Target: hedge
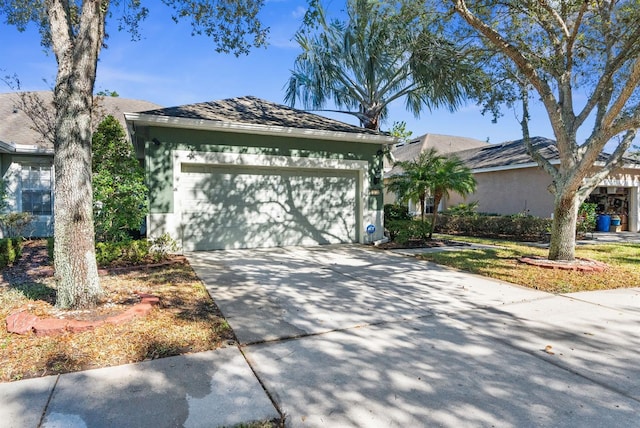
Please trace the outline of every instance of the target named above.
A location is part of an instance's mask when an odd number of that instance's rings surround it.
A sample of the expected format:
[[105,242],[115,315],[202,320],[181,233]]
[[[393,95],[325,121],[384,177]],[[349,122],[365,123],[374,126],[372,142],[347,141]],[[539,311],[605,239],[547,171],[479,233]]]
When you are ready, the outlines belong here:
[[[168,234],[164,234],[154,238],[134,240],[135,239],[127,239],[117,242],[97,242],[95,247],[96,249],[96,261],[99,267],[106,267],[120,264],[131,265],[140,264],[149,261],[157,262],[167,259],[171,253],[177,251],[178,247],[175,241]],[[54,257],[54,238],[48,238],[47,245],[49,260],[53,261]]]
[[436,227],[436,231],[447,234],[460,234],[464,235],[494,238],[509,238],[524,241],[536,241],[541,239],[547,233],[551,230],[552,220],[547,218],[542,218],[531,216],[513,215],[515,216],[487,216],[483,215],[465,216],[448,215],[443,213],[438,215],[438,222]]

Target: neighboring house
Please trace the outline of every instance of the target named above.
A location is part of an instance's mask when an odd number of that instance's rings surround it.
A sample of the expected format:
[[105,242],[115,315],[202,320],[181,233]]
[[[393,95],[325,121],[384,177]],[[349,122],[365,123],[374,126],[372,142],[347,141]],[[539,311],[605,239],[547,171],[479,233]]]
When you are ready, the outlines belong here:
[[[454,154],[473,170],[477,183],[476,191],[465,198],[453,194],[444,208],[463,202],[479,201],[478,211],[490,213],[509,214],[524,213],[547,218],[552,215],[554,206],[553,196],[548,189],[551,183],[551,177],[534,162],[527,152],[522,140],[520,140],[460,151]],[[598,211],[619,214],[622,218],[622,229],[636,232],[640,230],[639,208],[640,204],[640,162],[625,157],[623,167],[617,169],[594,190],[588,200],[598,204]],[[553,164],[559,164],[558,152],[554,141],[540,137],[536,137],[531,140],[539,149],[541,154]]]
[[[384,146],[395,142],[396,138],[253,97],[241,97],[210,102],[125,114],[128,126],[137,150],[145,152],[145,164],[150,194],[150,210],[147,222],[148,236],[169,233],[186,250],[200,250],[366,242],[383,237],[382,160]],[[367,234],[368,225],[375,226],[375,233]]]
[[[35,216],[34,220],[26,231],[25,235],[34,237],[49,236],[53,234],[53,192],[54,182],[53,159],[53,145],[51,132],[54,111],[52,103],[52,92],[47,91],[29,93],[29,97],[41,107],[37,113],[41,131],[35,129],[34,121],[23,110],[21,99],[17,93],[0,93],[0,172],[7,188],[7,200],[10,211],[31,213]],[[101,97],[98,106],[94,111],[94,117],[104,117],[110,114],[117,118],[125,127],[124,112],[146,110],[161,107],[154,103],[117,97]]]
[[[409,161],[417,158],[419,154],[429,149],[433,148],[437,150],[439,154],[446,154],[476,148],[482,148],[490,145],[485,142],[470,138],[436,134],[426,134],[404,143],[399,143],[395,145],[391,151],[394,161]],[[403,173],[401,168],[387,163],[385,170],[385,180],[392,176]],[[385,191],[384,200],[384,204],[394,203],[397,199],[396,195]],[[419,215],[420,206],[411,200],[409,203],[409,211],[415,215]],[[426,213],[433,213],[433,198],[426,200],[425,209]],[[441,202],[441,208],[446,201]]]

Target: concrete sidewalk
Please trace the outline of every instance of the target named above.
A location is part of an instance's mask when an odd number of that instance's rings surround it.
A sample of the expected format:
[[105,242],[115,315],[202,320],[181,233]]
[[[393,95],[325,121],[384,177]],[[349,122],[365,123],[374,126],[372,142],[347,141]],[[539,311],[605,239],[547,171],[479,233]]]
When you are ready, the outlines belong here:
[[640,426],[640,288],[571,295],[553,295],[475,276],[396,254],[355,246],[193,253],[188,257],[234,330],[251,365],[286,417],[288,427],[352,426],[488,426],[513,427],[562,426]]
[[212,351],[173,357],[133,364],[32,379],[9,383],[0,383],[0,426],[16,428],[35,427],[57,428],[112,427],[209,427],[228,426],[251,421],[277,419],[279,415],[237,347],[228,347]]

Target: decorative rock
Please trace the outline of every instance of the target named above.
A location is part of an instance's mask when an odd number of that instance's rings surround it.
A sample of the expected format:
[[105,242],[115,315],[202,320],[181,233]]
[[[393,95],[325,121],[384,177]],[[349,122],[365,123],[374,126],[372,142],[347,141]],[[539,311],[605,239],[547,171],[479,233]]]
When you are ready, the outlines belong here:
[[22,334],[26,334],[32,331],[33,326],[39,318],[25,311],[21,311],[10,314],[6,319],[7,331],[11,333]]
[[71,320],[63,319],[48,318],[46,319],[39,319],[34,323],[33,330],[36,336],[42,336],[53,335],[61,333],[67,330],[67,327],[70,321]]

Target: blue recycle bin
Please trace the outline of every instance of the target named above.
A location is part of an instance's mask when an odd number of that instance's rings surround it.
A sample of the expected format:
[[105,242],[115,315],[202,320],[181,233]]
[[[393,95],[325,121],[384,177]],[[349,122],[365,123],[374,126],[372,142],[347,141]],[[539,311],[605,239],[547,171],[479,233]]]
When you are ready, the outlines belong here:
[[610,228],[611,224],[611,216],[607,215],[598,215],[596,222],[596,230],[600,232],[608,232]]

